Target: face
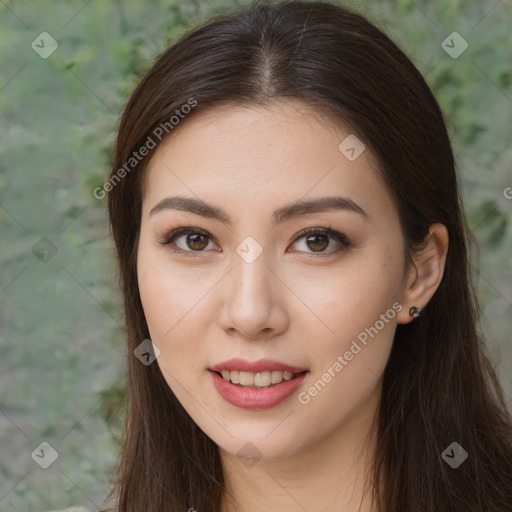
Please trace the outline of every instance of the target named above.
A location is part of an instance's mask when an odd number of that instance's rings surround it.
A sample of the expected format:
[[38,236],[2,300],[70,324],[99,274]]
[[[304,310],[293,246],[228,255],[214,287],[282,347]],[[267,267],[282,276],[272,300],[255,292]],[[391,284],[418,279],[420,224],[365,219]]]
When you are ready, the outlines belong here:
[[194,115],[156,149],[147,169],[138,256],[138,278],[142,303],[152,340],[161,352],[156,360],[170,388],[197,425],[225,451],[235,455],[250,442],[260,457],[286,457],[304,451],[349,427],[353,420],[374,410],[382,375],[389,355],[403,297],[404,277],[403,239],[397,211],[377,171],[377,163],[369,150],[357,145],[348,126],[328,124],[298,101],[290,101],[263,108],[225,107]]

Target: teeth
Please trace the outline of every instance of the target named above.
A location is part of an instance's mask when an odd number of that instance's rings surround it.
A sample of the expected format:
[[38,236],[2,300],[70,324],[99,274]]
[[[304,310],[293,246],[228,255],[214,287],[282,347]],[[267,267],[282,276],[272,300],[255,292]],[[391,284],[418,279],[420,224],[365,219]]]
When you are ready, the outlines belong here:
[[283,372],[279,371],[272,371],[271,374],[271,383],[275,384],[276,383],[282,382]]
[[254,384],[254,373],[249,372],[241,371],[239,377],[239,381],[240,385],[245,386],[253,386]]
[[283,381],[287,381],[295,378],[297,374],[287,371],[265,371],[256,373],[252,372],[222,370],[222,376],[226,381],[230,381],[234,384],[237,384],[243,387],[252,387],[265,388],[279,383]]
[[263,371],[265,372],[261,372],[254,374],[254,385],[257,387],[265,387],[270,385],[271,383],[271,375],[269,371]]

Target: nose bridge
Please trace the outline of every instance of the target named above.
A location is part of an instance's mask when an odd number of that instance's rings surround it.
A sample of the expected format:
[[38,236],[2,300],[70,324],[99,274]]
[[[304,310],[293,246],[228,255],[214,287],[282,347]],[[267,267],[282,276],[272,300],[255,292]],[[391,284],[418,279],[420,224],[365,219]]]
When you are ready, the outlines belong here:
[[[279,330],[286,327],[286,312],[276,282],[276,277],[270,267],[269,254],[262,250],[258,256],[253,253],[251,259],[245,256],[255,249],[250,244],[246,246],[242,243],[236,252],[240,253],[235,255],[229,281],[229,291],[226,296],[224,307],[224,312],[221,316],[225,328],[238,330],[248,337],[256,337],[260,331]],[[249,251],[243,252],[248,247]]]
[[268,255],[263,251],[254,261],[246,260],[237,254],[233,263],[233,267],[231,290],[232,303],[237,306],[237,310],[246,310],[248,314],[251,310],[253,315],[268,309],[270,304],[275,298],[271,292],[272,286],[271,280],[273,275],[269,268]]

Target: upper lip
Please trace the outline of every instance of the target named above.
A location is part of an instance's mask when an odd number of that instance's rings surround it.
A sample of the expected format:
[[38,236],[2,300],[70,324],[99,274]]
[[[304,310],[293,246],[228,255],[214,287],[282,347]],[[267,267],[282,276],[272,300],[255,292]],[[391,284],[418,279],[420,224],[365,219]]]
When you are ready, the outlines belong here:
[[306,368],[298,367],[283,363],[278,361],[267,359],[260,359],[256,361],[249,361],[238,358],[234,358],[215,365],[209,368],[211,371],[221,372],[224,370],[244,371],[256,373],[266,371],[288,371],[294,373],[300,373],[306,371]]

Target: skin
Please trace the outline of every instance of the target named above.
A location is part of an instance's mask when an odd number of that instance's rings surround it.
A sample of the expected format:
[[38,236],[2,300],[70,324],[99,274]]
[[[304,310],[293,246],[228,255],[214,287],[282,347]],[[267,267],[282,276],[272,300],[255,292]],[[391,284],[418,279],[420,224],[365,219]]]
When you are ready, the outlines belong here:
[[[161,353],[156,360],[168,384],[194,421],[219,446],[226,484],[233,498],[223,500],[222,512],[238,510],[294,512],[298,510],[371,511],[369,496],[363,493],[373,447],[372,421],[381,397],[381,378],[390,352],[397,323],[411,322],[410,306],[425,307],[441,281],[449,238],[443,225],[432,225],[428,243],[408,269],[403,256],[404,243],[396,208],[378,173],[378,164],[368,148],[352,162],[337,147],[352,131],[349,126],[330,124],[297,100],[279,102],[267,107],[226,106],[192,115],[156,148],[148,167],[144,192],[138,259],[138,275],[141,298],[151,336]],[[403,307],[306,405],[298,400],[298,392],[284,402],[268,410],[248,411],[227,403],[215,390],[208,367],[234,357],[252,360],[267,358],[310,369],[299,392],[309,389],[348,349],[360,333],[377,322],[396,302]],[[348,210],[334,210],[302,215],[273,226],[270,215],[278,207],[324,196],[341,196],[353,200],[368,216]],[[171,194],[197,198],[227,211],[233,224],[174,209],[162,209],[150,216],[150,210]],[[179,226],[205,230],[210,238],[188,241],[186,234],[173,241],[184,252],[178,253],[158,242]],[[330,228],[346,235],[351,245],[343,246],[333,237],[292,239],[304,228]],[[250,235],[264,250],[254,262],[248,264],[235,250]],[[249,465],[236,454],[244,447],[255,455]]]

